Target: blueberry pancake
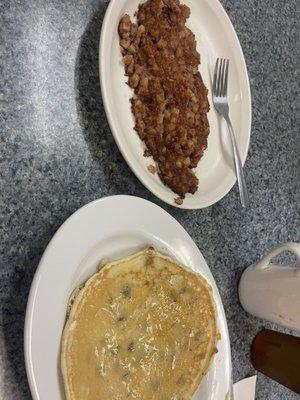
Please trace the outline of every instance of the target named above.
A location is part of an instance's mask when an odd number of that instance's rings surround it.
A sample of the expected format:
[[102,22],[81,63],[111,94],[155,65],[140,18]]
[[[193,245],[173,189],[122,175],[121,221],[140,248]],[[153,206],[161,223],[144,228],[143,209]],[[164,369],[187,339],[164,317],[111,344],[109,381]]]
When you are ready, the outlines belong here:
[[213,358],[219,338],[215,305],[211,288],[204,278],[180,264],[176,261],[159,253],[151,248],[120,260],[107,263],[101,270],[90,278],[77,292],[73,298],[63,335],[62,344],[61,364],[67,400],[190,400],[197,389]]

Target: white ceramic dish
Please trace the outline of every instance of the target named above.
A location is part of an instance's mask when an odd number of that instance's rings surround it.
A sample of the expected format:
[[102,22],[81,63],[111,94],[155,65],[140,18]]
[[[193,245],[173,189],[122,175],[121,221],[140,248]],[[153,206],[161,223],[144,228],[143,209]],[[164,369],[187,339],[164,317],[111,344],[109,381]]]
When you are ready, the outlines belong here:
[[[242,162],[246,160],[250,138],[251,120],[251,100],[250,89],[246,66],[241,47],[234,29],[225,11],[218,0],[180,0],[191,8],[191,16],[188,21],[188,25],[196,35],[197,42],[202,61],[200,71],[206,85],[209,89],[209,97],[211,108],[209,115],[211,131],[208,142],[208,147],[196,170],[199,181],[199,190],[193,195],[187,195],[181,208],[196,209],[207,207],[218,201],[227,194],[236,181],[233,159],[225,125],[213,108],[211,96],[212,76],[215,63],[217,57],[225,57],[230,59],[229,94],[230,109],[231,117],[235,131]],[[143,157],[144,146],[134,130],[134,123],[129,100],[132,96],[132,91],[126,83],[119,45],[118,30],[118,24],[121,17],[124,13],[129,13],[132,17],[141,0],[111,0],[103,22],[100,43],[99,59],[101,88],[104,105],[110,126],[118,147],[132,170],[143,184],[160,199],[174,206],[179,206],[174,203],[175,194],[161,182],[157,175],[153,175],[147,170],[147,166],[151,164],[151,159]]]
[[41,260],[33,281],[28,302],[25,325],[25,356],[27,373],[33,400],[64,400],[59,364],[61,336],[65,320],[67,302],[72,290],[95,272],[101,258],[120,258],[151,245],[160,251],[173,257],[202,274],[213,287],[218,314],[218,325],[222,338],[218,346],[218,353],[194,400],[224,400],[229,387],[231,362],[230,355],[230,347],[225,315],[216,284],[202,255],[191,238],[178,222],[160,207],[140,198],[125,196],[114,196],[95,201],[77,211],[59,229],[49,244]]

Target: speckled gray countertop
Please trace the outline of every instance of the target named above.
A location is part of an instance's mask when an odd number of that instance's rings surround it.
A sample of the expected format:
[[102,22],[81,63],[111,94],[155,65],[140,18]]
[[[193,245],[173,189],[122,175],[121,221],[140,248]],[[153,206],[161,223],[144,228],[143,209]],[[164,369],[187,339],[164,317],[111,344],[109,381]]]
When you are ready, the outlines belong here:
[[[245,168],[252,204],[249,210],[241,210],[236,187],[218,204],[202,211],[188,212],[165,205],[149,193],[134,176],[125,163],[112,138],[101,102],[99,90],[98,63],[98,43],[101,25],[107,2],[99,0],[0,0],[0,7],[0,199],[1,227],[0,252],[0,400],[26,400],[31,398],[27,384],[23,355],[23,328],[26,302],[31,282],[40,258],[49,240],[65,219],[81,206],[99,197],[125,193],[142,197],[157,203],[173,215],[190,234],[203,253],[217,281],[227,314],[232,344],[234,381],[254,374],[249,358],[250,344],[255,335],[266,323],[248,315],[241,309],[237,296],[237,284],[243,270],[278,243],[288,241],[299,241],[299,142],[299,122],[296,118],[297,92],[299,103],[299,39],[297,32],[298,0],[258,0],[222,1],[236,29],[244,51],[249,71],[253,100],[253,124],[250,150]],[[297,395],[259,374],[257,392],[257,400],[296,399]]]

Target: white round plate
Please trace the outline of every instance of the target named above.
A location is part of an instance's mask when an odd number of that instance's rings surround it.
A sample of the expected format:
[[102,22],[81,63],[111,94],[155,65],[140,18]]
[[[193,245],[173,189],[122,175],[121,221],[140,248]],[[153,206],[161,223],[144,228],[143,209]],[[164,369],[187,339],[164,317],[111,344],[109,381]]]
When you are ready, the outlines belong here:
[[250,89],[246,66],[241,47],[234,29],[225,11],[218,0],[181,0],[192,9],[188,25],[196,35],[197,47],[202,59],[200,70],[205,84],[209,90],[209,97],[211,109],[208,115],[211,129],[208,142],[208,147],[196,170],[196,174],[199,179],[199,189],[194,195],[188,194],[181,206],[175,205],[174,198],[178,196],[162,183],[157,175],[152,175],[147,168],[153,161],[143,156],[145,146],[134,130],[134,123],[130,102],[133,92],[127,84],[120,50],[118,32],[118,24],[123,14],[128,13],[132,17],[141,0],[110,0],[102,26],[99,56],[101,89],[104,105],[109,123],[116,142],[127,163],[142,183],[154,194],[162,200],[174,206],[189,209],[197,209],[209,206],[223,198],[229,191],[236,181],[233,159],[225,124],[214,109],[211,96],[212,78],[215,62],[218,57],[225,57],[230,60],[229,83],[229,93],[230,113],[236,135],[241,158],[244,164],[246,158],[250,139],[251,119],[251,100]]
[[27,307],[25,326],[25,357],[27,374],[32,395],[34,400],[64,400],[59,364],[61,336],[65,321],[67,303],[72,290],[96,272],[100,260],[104,258],[121,258],[150,246],[174,258],[202,274],[213,287],[218,314],[218,324],[222,339],[217,347],[219,351],[194,400],[224,400],[229,387],[230,377],[230,347],[225,315],[219,293],[214,280],[204,258],[191,238],[178,222],[166,212],[155,204],[139,198],[128,196],[113,196],[94,201],[74,213],[59,229],[49,244],[41,260],[32,284]]

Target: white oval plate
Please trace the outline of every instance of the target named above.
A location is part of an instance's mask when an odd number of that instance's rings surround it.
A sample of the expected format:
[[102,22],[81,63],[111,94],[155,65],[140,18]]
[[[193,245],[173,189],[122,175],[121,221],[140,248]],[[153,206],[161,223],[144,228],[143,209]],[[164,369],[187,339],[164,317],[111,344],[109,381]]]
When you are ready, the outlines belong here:
[[[195,34],[202,62],[200,69],[204,82],[208,88],[211,109],[208,115],[211,129],[208,142],[208,147],[196,170],[199,181],[199,189],[194,195],[188,194],[185,199],[181,208],[192,209],[204,208],[213,204],[225,196],[236,182],[236,178],[230,144],[224,123],[214,109],[211,97],[212,77],[215,62],[217,57],[225,57],[230,59],[229,92],[230,113],[235,131],[242,161],[244,163],[246,159],[250,139],[251,119],[251,100],[250,89],[246,66],[241,47],[234,29],[225,11],[218,0],[181,0],[191,8],[191,16],[187,23]],[[132,17],[141,0],[111,0],[106,12],[102,27],[99,54],[100,78],[103,101],[109,123],[116,142],[127,163],[138,178],[150,191],[163,201],[177,207],[174,201],[176,194],[163,184],[157,175],[153,175],[146,169],[151,163],[151,159],[143,157],[144,145],[134,130],[134,123],[130,102],[133,92],[126,83],[119,44],[118,31],[118,24],[121,17],[124,13],[129,13]]]
[[229,387],[230,377],[230,346],[225,315],[219,293],[214,280],[204,258],[189,235],[177,221],[157,205],[139,198],[128,196],[114,196],[95,201],[78,210],[64,223],[51,240],[41,260],[33,281],[28,301],[25,324],[25,336],[24,340],[26,369],[33,400],[60,400],[64,399],[59,366],[61,336],[65,321],[67,303],[72,290],[96,272],[99,261],[104,258],[120,258],[151,246],[199,272],[206,278],[213,288],[218,314],[218,324],[222,339],[218,346],[219,351],[194,400],[224,400]]

